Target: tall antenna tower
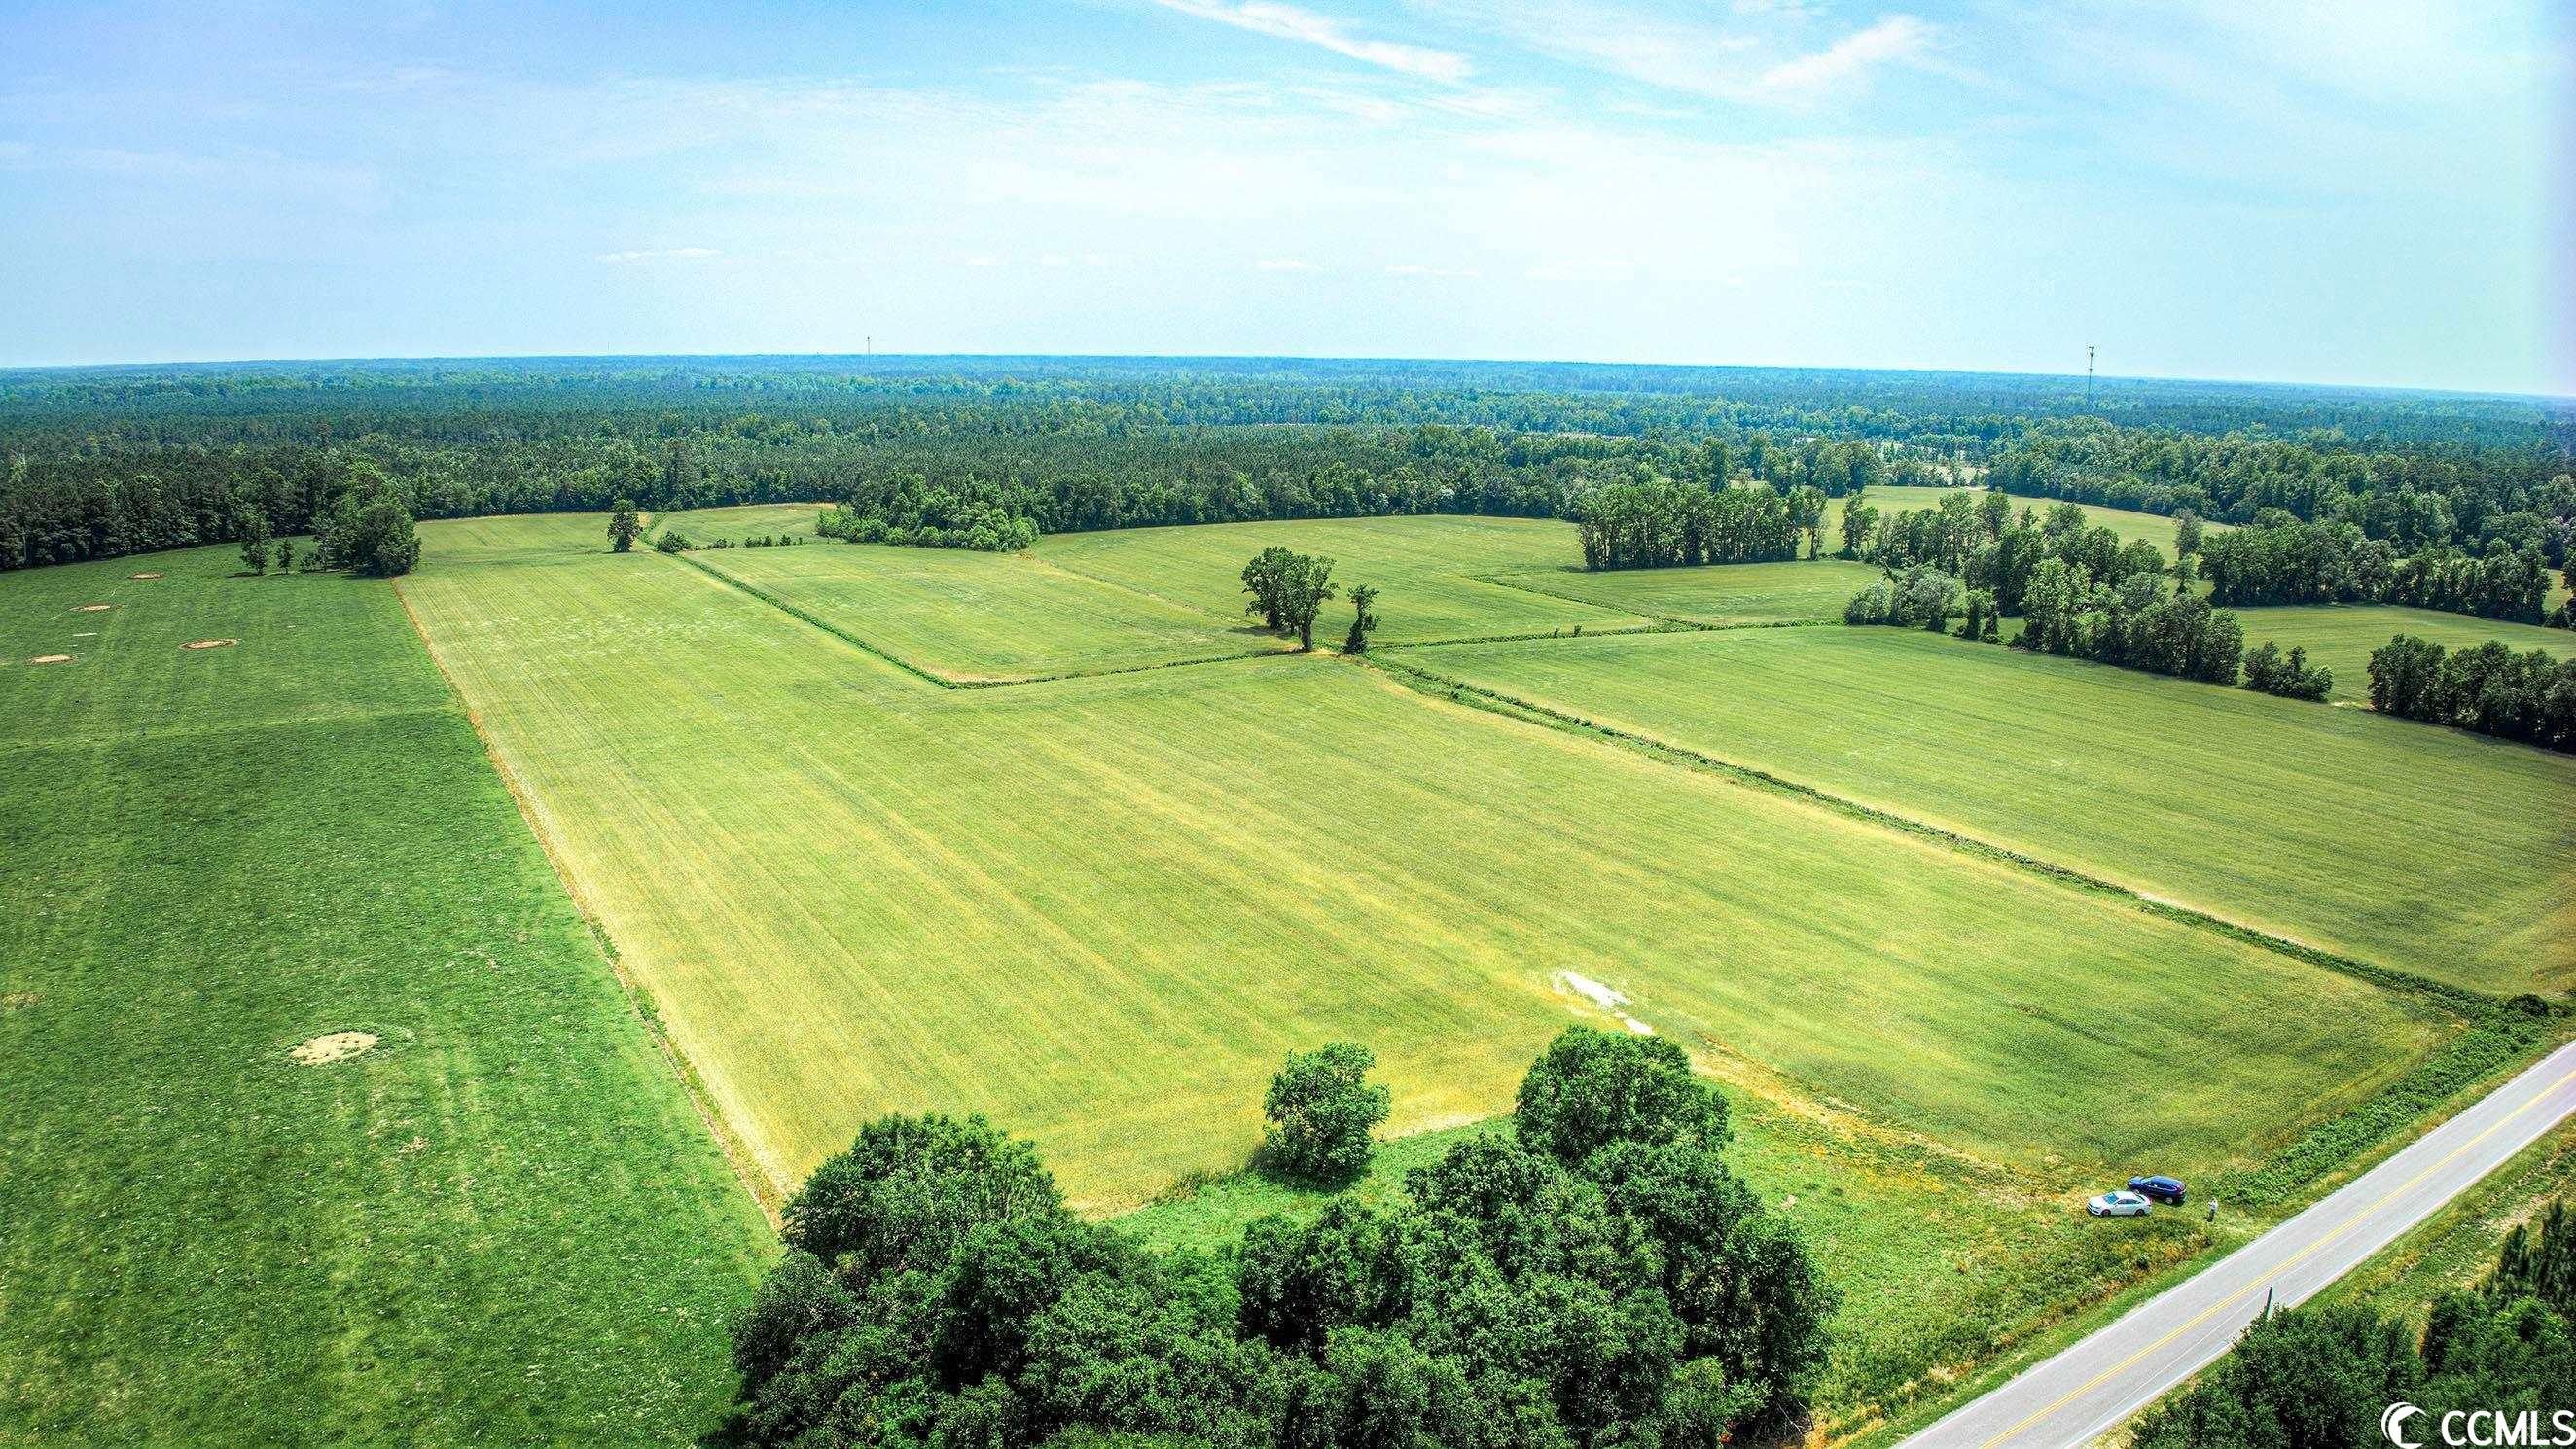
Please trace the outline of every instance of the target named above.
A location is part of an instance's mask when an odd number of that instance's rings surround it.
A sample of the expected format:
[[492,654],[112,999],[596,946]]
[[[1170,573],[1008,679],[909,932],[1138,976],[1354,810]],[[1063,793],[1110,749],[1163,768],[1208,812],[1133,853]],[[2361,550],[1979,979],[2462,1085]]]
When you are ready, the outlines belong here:
[[2093,405],[2096,345],[2087,345],[2087,383],[2085,399],[2087,409]]

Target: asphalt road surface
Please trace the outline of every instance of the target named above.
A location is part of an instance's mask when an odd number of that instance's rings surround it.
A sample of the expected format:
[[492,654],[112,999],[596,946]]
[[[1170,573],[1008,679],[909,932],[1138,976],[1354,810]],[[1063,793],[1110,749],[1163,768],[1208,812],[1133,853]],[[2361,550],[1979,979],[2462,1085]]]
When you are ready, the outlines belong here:
[[[2070,1449],[2112,1429],[2225,1352],[2269,1301],[2281,1308],[2303,1301],[2388,1244],[2576,1111],[2576,1043],[2570,1043],[2337,1192],[2056,1355],[2032,1367],[1904,1442],[1913,1449]],[[2121,1220],[2103,1220],[2102,1231],[2120,1231]],[[2197,1204],[2162,1211],[2202,1212]]]

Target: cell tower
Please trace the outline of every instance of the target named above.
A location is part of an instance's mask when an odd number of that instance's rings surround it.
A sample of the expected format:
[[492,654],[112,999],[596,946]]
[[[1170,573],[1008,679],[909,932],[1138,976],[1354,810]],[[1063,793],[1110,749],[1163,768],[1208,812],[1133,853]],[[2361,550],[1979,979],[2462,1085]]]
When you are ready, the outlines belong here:
[[2087,345],[2087,384],[2085,401],[2088,409],[2093,405],[2096,345]]

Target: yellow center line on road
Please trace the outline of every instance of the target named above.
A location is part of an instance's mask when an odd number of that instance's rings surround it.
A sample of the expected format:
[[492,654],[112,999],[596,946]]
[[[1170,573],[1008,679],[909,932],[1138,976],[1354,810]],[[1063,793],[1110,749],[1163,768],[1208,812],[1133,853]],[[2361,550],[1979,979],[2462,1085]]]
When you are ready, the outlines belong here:
[[2573,1069],[2399,1186],[2387,1192],[2310,1245],[2090,1379],[1985,1441],[1980,1449],[1994,1449],[2171,1343],[2221,1310],[2282,1275],[2334,1241],[2535,1106],[2576,1079]]

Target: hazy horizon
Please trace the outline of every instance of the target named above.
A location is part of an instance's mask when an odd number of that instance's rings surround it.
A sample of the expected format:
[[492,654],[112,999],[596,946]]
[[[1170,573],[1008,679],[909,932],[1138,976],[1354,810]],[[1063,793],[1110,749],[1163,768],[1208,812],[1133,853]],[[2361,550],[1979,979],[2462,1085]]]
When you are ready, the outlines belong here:
[[472,356],[911,355],[1480,359],[2080,375],[2086,344],[2101,346],[2106,375],[2565,397],[2576,393],[2576,322],[2560,272],[2573,254],[2564,20],[2536,1],[2285,5],[1744,0],[1074,0],[832,10],[777,1],[707,14],[682,6],[19,5],[0,21],[0,250],[13,272],[0,367]]
[[[387,355],[151,358],[68,363],[0,363],[0,374],[201,368],[325,367],[388,364],[530,364],[546,362],[703,362],[1008,363],[1013,361],[1202,364],[1274,362],[1466,367],[1546,367],[1810,373],[1886,374],[2052,380],[2083,384],[2085,372],[1842,364],[1752,363],[1553,357],[1467,357],[1213,352],[1180,353],[1026,352],[536,352]],[[2093,375],[2097,385],[2130,383],[2505,399],[2576,405],[2576,393],[2426,386],[2392,383],[2336,383],[2271,378],[2123,373],[2104,370]]]

